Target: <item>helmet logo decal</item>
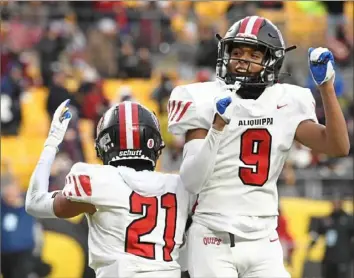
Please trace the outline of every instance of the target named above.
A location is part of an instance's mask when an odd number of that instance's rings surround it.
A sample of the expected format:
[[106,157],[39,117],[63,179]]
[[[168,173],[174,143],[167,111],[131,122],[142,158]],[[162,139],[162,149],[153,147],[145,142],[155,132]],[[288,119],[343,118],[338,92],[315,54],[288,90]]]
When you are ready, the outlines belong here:
[[[109,143],[111,143],[111,139],[108,133],[107,133],[99,140],[99,144],[102,149],[106,152],[109,148]],[[113,144],[112,145],[113,147]]]
[[257,36],[253,34],[245,33],[239,33],[235,36],[238,37],[248,38],[252,39],[257,40]]
[[123,150],[125,151],[120,151],[119,154],[120,157],[133,156],[141,156],[142,154],[142,150]]
[[150,149],[154,148],[155,143],[153,139],[151,138],[149,139],[148,139],[147,143],[147,147]]

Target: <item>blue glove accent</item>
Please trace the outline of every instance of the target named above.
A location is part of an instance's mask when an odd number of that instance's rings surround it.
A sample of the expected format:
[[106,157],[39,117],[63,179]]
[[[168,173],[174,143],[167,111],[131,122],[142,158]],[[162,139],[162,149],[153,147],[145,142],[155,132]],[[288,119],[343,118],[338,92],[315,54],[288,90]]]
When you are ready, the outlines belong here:
[[227,98],[223,98],[218,101],[217,102],[216,104],[217,112],[222,115],[226,112],[225,111],[229,105],[232,101],[231,97],[225,97]]
[[71,119],[72,115],[72,114],[69,109],[68,107],[70,103],[70,99],[68,100],[67,100],[64,108],[59,119],[60,123],[61,122],[66,119]]
[[309,48],[308,52],[309,60],[310,71],[311,71],[313,78],[317,84],[322,84],[326,77],[328,73],[327,70],[329,61],[331,64],[332,62],[333,69],[335,64],[333,55],[331,51],[326,51],[321,54],[317,60],[318,61],[311,61],[310,57],[312,52],[316,49],[314,48]]

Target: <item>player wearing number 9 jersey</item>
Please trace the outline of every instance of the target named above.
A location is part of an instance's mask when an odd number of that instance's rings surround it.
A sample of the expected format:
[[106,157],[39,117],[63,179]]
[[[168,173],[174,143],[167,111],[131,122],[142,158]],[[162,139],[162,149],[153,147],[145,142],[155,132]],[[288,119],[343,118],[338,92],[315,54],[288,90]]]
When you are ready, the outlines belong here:
[[[294,48],[286,48],[281,34],[277,27],[268,20],[257,16],[244,18],[232,25],[224,37],[219,36],[219,50],[217,64],[217,80],[212,82],[198,83],[176,87],[171,94],[168,105],[169,117],[169,131],[174,134],[185,135],[186,140],[180,172],[183,183],[190,192],[198,195],[198,202],[188,237],[189,273],[193,277],[289,277],[282,263],[283,255],[276,231],[278,210],[277,180],[281,172],[289,150],[295,139],[316,151],[338,156],[346,155],[349,148],[346,126],[331,81],[333,77],[333,68],[326,71],[326,63],[330,64],[329,60],[310,60],[310,66],[316,67],[321,64],[322,69],[317,71],[317,76],[323,75],[320,89],[326,109],[327,128],[318,124],[315,112],[315,102],[310,90],[296,86],[278,83],[279,75],[286,52]],[[323,51],[324,55],[330,56],[329,51]],[[208,238],[219,239],[208,242]],[[311,68],[314,76],[316,70]]]
[[[164,146],[156,116],[142,105],[132,102],[124,102],[110,108],[99,121],[97,128],[96,151],[104,165],[96,165],[84,163],[75,164],[67,176],[64,190],[54,193],[47,193],[50,166],[55,156],[55,150],[46,146],[31,180],[26,206],[28,213],[38,217],[52,217],[69,218],[84,212],[88,220],[89,232],[89,263],[96,273],[96,277],[180,277],[180,267],[177,261],[181,247],[189,208],[193,201],[191,195],[184,188],[178,175],[158,173],[154,171],[157,160]],[[66,126],[61,134],[63,138]],[[56,132],[53,128],[50,135]]]

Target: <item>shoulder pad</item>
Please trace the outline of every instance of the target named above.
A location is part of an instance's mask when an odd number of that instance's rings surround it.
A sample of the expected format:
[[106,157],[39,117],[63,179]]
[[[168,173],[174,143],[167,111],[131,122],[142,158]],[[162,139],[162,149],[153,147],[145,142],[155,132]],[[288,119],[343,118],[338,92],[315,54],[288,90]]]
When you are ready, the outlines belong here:
[[90,203],[91,198],[92,194],[92,177],[87,173],[91,172],[88,170],[93,166],[88,164],[79,162],[73,165],[69,173],[66,177],[65,182],[65,186],[62,192],[64,196],[73,201],[86,202]]
[[214,114],[213,107],[213,99],[211,98],[211,94],[206,91],[202,94],[206,88],[205,83],[196,83],[191,85],[179,86],[172,91],[168,104],[168,128],[171,133],[176,134],[185,134],[188,130],[201,128],[209,130],[211,126]]
[[286,91],[296,104],[298,109],[298,112],[301,114],[308,115],[312,115],[311,119],[316,121],[317,123],[317,119],[318,118],[314,119],[313,115],[315,115],[316,102],[310,89],[294,85],[286,84],[286,88],[285,86]]
[[66,183],[62,194],[72,201],[89,203],[100,206],[111,206],[117,204],[119,196],[124,194],[124,192],[130,190],[125,184],[115,167],[104,165],[98,165],[83,163],[75,163],[66,178]]

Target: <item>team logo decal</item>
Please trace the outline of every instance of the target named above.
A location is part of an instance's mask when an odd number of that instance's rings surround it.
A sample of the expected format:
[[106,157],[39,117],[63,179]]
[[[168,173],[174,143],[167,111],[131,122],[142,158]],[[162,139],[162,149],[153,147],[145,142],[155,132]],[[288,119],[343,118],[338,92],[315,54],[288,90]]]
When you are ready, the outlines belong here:
[[147,142],[147,146],[150,150],[151,149],[154,147],[154,141],[151,137]]

